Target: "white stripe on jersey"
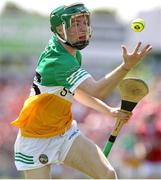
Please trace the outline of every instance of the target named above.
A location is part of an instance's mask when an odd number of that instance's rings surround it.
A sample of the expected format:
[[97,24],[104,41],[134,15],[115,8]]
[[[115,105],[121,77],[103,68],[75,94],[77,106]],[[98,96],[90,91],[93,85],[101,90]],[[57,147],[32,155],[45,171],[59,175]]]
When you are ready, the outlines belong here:
[[[47,93],[54,94],[63,98],[71,102],[73,101],[73,95],[75,94],[73,94],[76,88],[85,80],[90,77],[92,76],[89,73],[83,69],[79,68],[77,71],[72,74],[67,78],[66,79],[71,86],[70,89],[68,89],[62,86],[45,86],[41,85],[35,81],[34,82],[38,87],[42,95],[42,93]],[[31,89],[30,96],[31,96],[35,95],[35,91],[32,87]]]
[[[47,87],[49,86],[43,86],[34,81],[34,85],[35,83],[38,87],[41,93],[41,94],[46,93],[53,94],[65,99],[71,102],[73,101],[73,94],[68,90],[62,86],[53,86]],[[30,96],[34,96],[35,94],[35,90],[32,88],[31,87]]]
[[76,79],[78,79],[83,75],[88,74],[87,71],[86,71],[83,69],[79,68],[77,71],[72,74],[65,80],[69,81],[67,82],[72,85],[72,83],[73,85],[75,81],[76,83]]
[[85,75],[88,74],[86,71],[82,73],[81,74],[81,75],[74,78],[76,79],[72,79],[74,80],[70,83],[72,84],[76,84],[74,83],[78,81],[76,80],[78,80]]
[[70,88],[70,92],[72,92],[73,93],[78,86],[84,81],[88,78],[92,76],[89,74],[87,74],[83,76],[76,81],[74,85]]

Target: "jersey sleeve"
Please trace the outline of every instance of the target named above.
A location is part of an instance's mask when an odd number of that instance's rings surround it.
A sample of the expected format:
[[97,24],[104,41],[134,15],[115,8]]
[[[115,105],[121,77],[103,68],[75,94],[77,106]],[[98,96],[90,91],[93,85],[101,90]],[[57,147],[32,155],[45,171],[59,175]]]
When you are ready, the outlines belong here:
[[72,92],[74,92],[75,89],[85,80],[90,77],[92,76],[85,70],[81,68],[80,67],[77,71],[73,72],[72,71],[66,79],[67,82],[69,86],[69,90]]
[[40,79],[39,83],[44,86],[62,86],[68,89],[73,93],[76,88],[85,80],[91,76],[87,71],[82,68],[81,67],[81,57],[79,58],[74,58],[73,56],[69,55],[66,54],[66,55],[57,56],[56,58],[44,58],[39,65],[36,70],[36,71],[40,76],[39,80]]
[[66,63],[63,61],[62,60],[62,64],[57,65],[57,68],[55,68],[56,70],[54,74],[54,77],[59,85],[62,86],[66,87],[68,89],[73,93],[78,86],[85,80],[91,76],[85,69],[81,68],[80,63],[81,62],[76,62],[75,58],[74,61],[71,58],[70,60],[69,58],[68,63]]

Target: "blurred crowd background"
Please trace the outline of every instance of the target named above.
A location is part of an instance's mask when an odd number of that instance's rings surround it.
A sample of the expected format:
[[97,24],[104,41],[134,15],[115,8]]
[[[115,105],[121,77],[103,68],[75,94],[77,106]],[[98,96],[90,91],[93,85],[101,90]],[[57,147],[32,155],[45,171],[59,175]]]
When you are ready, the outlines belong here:
[[[119,178],[130,179],[152,178],[154,179],[161,178],[161,85],[161,8],[139,13],[138,16],[146,20],[146,29],[140,33],[134,33],[130,28],[130,22],[124,22],[113,9],[97,9],[92,11],[91,19],[93,30],[93,35],[89,47],[82,51],[83,55],[83,66],[88,71],[97,79],[114,69],[122,61],[121,52],[121,44],[127,45],[129,49],[133,48],[139,40],[144,44],[151,43],[153,47],[153,52],[131,71],[127,76],[130,77],[138,77],[144,80],[148,84],[150,91],[148,95],[139,103],[133,112],[133,116],[129,122],[124,126],[109,156],[109,160],[116,170]],[[0,15],[0,178],[23,178],[23,175],[17,171],[14,165],[14,143],[18,130],[17,128],[10,125],[10,122],[16,118],[22,107],[25,100],[28,96],[35,71],[36,63],[40,53],[43,49],[52,35],[50,29],[48,17],[35,13],[29,13],[15,4],[11,3],[7,3]],[[89,108],[83,106],[75,101],[73,107],[73,118],[76,119],[82,132],[90,138],[102,148],[107,140],[114,125],[115,120]],[[61,165],[59,166],[53,166],[53,178],[89,178],[77,171]],[[115,107],[120,105],[120,96],[117,88],[105,101],[108,104]]]

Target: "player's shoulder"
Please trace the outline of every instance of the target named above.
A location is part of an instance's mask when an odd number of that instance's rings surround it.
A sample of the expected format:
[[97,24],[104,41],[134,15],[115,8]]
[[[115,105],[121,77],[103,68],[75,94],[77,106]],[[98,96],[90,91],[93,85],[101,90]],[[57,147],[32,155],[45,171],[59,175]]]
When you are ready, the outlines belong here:
[[48,58],[49,56],[53,58],[53,60],[58,59],[63,59],[61,60],[66,59],[72,59],[72,56],[70,54],[63,46],[59,41],[57,37],[53,36],[55,37],[52,37],[49,41],[47,47],[47,49],[46,54]]
[[39,59],[39,60],[38,66],[45,68],[50,66],[50,68],[54,68],[60,67],[65,69],[70,68],[72,68],[74,66],[80,66],[81,64],[81,57],[80,52],[78,52],[76,53],[76,57],[72,56],[61,44],[58,40],[58,39],[54,37],[50,39],[46,48],[45,49],[45,50],[41,55]]

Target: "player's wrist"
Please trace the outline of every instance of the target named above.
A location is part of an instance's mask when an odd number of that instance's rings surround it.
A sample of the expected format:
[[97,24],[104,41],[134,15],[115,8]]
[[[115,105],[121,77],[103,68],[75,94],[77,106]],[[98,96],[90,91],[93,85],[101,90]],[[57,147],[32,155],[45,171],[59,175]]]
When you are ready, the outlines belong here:
[[124,71],[129,72],[130,70],[131,69],[127,67],[123,64],[122,63],[121,67]]

